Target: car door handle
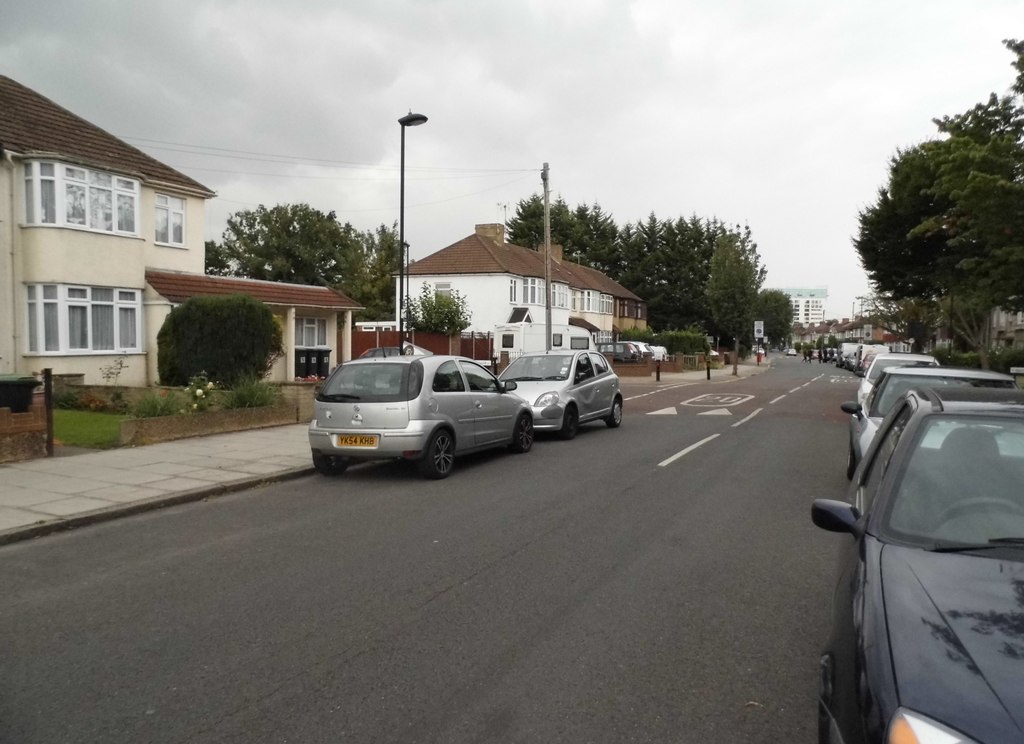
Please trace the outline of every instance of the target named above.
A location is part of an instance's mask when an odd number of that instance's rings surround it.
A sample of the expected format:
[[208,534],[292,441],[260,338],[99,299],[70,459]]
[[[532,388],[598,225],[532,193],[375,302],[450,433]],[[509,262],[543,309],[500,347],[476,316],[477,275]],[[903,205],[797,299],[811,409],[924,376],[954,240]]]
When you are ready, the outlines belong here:
[[482,402],[478,400],[476,401],[474,401],[474,407],[477,408],[482,408]]

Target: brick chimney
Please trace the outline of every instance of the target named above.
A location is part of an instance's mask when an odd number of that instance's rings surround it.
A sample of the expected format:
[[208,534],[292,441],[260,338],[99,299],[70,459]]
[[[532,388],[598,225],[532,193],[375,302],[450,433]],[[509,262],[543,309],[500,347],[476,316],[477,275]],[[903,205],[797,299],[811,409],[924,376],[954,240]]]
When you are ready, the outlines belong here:
[[475,225],[475,233],[476,235],[490,239],[500,245],[505,244],[505,226],[499,223],[493,224],[479,224]]
[[558,244],[552,244],[550,247],[550,253],[551,259],[557,263],[561,264],[563,259],[563,246]]

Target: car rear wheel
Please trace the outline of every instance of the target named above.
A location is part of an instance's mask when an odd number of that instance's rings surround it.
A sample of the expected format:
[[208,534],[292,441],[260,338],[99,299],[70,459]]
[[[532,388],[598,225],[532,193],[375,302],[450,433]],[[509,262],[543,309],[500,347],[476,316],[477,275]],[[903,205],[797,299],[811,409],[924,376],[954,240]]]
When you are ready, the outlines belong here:
[[329,476],[343,474],[350,464],[348,458],[337,456],[317,454],[312,455],[313,466],[318,473]]
[[534,431],[532,418],[526,413],[520,414],[515,423],[512,442],[510,448],[513,452],[520,453],[528,452],[532,447],[534,439]]
[[620,397],[616,397],[613,403],[611,411],[604,421],[609,428],[616,428],[621,425],[623,412],[622,405],[622,400]]
[[454,461],[455,443],[452,434],[446,429],[439,429],[433,433],[418,465],[419,472],[425,477],[432,479],[443,479],[449,475],[453,467]]
[[565,440],[571,440],[576,436],[579,424],[579,413],[575,406],[568,406],[565,411],[563,418],[562,425],[558,433],[559,438]]

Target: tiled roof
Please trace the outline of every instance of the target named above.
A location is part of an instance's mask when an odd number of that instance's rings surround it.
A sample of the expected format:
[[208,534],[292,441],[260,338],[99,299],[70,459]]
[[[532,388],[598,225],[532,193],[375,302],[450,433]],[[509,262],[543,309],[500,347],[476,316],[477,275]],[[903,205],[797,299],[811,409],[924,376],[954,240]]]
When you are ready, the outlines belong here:
[[[500,243],[479,234],[474,234],[409,265],[409,276],[489,274],[512,274],[520,276],[543,278],[545,274],[544,253],[508,243]],[[640,300],[636,295],[598,270],[565,260],[559,261],[552,259],[550,263],[551,281],[564,283],[575,289],[587,289],[601,291],[616,297]]]
[[352,310],[363,309],[358,303],[341,293],[329,288],[304,285],[227,277],[220,277],[168,271],[146,270],[146,281],[162,296],[172,302],[182,302],[193,296],[208,296],[246,294],[269,305],[311,307],[335,310]]
[[83,165],[88,165],[138,177],[147,182],[178,187],[208,198],[214,196],[214,192],[195,180],[162,163],[10,78],[0,75],[0,144],[5,150],[22,155],[36,155],[67,159]]

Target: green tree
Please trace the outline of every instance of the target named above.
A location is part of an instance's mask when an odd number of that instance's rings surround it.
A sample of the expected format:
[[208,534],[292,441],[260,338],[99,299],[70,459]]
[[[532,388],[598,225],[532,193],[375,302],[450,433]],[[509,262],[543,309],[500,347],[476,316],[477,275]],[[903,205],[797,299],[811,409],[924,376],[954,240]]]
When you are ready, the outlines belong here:
[[765,289],[758,293],[755,305],[755,320],[763,320],[766,339],[767,343],[780,346],[784,345],[791,333],[793,318],[793,312],[791,300],[784,292],[774,289]]
[[240,211],[229,217],[222,244],[207,254],[207,265],[213,272],[256,279],[333,287],[339,287],[347,274],[358,264],[358,236],[350,224],[340,225],[333,212],[323,213],[306,204],[277,205],[269,209],[262,205],[255,210]]
[[412,328],[419,331],[440,333],[449,336],[459,333],[471,325],[471,313],[468,309],[465,298],[455,289],[448,294],[435,293],[427,283],[423,283],[420,296],[410,300],[409,309],[412,320]]
[[987,318],[993,309],[1024,310],[1024,109],[1020,100],[1024,93],[1024,43],[1007,39],[1003,44],[1017,56],[1013,64],[1018,73],[1011,96],[993,95],[967,112],[934,120],[942,137],[899,153],[890,164],[889,182],[876,203],[860,214],[860,232],[854,244],[876,289],[896,300],[917,298],[942,302],[954,331],[975,347],[985,368],[988,364]]
[[398,270],[398,238],[397,225],[387,226],[382,224],[374,230],[358,233],[346,261],[347,269],[341,281],[340,290],[366,308],[355,315],[357,320],[378,320],[393,317],[396,305],[394,277]]
[[708,304],[714,321],[721,335],[735,339],[734,348],[733,373],[737,374],[739,343],[752,337],[754,307],[760,288],[764,281],[765,269],[761,266],[755,243],[751,240],[749,228],[741,232],[733,232],[719,237],[711,261],[711,272],[707,287]]

